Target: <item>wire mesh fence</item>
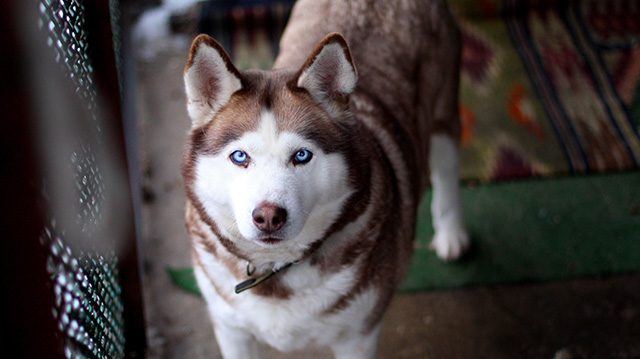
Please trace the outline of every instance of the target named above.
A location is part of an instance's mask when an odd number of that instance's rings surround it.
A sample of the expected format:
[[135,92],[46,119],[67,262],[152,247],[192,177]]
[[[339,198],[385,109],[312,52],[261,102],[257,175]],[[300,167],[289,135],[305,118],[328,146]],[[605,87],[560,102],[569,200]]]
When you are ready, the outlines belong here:
[[[55,300],[52,312],[58,324],[59,333],[63,341],[63,353],[66,358],[123,358],[125,345],[122,291],[119,275],[119,261],[116,251],[108,248],[116,245],[115,239],[110,239],[100,235],[104,229],[106,197],[116,191],[122,190],[105,181],[103,174],[103,161],[109,157],[99,155],[105,145],[102,118],[98,102],[98,94],[86,27],[87,21],[84,2],[79,0],[56,1],[52,0],[40,0],[38,5],[39,29],[46,35],[46,44],[65,79],[69,81],[76,97],[74,101],[84,108],[83,115],[69,121],[83,121],[82,131],[76,131],[79,136],[67,139],[72,142],[70,153],[62,153],[67,159],[65,180],[73,182],[73,191],[67,191],[68,197],[62,199],[76,217],[74,222],[66,222],[65,226],[76,226],[72,232],[56,226],[56,211],[50,214],[51,218],[42,235],[42,242],[49,250],[47,270],[51,277]],[[92,242],[106,239],[109,243],[96,245]],[[69,238],[67,233],[73,233],[74,238]],[[52,198],[45,193],[45,197]]]
[[[143,356],[144,340],[141,305],[130,181],[124,139],[121,102],[122,84],[122,47],[120,24],[120,3],[116,0],[31,0],[2,5],[14,21],[15,29],[10,32],[12,46],[5,56],[22,68],[12,81],[23,84],[26,91],[18,92],[16,105],[29,109],[17,114],[12,119],[26,124],[16,136],[33,137],[34,160],[25,165],[36,167],[28,171],[36,174],[31,180],[44,221],[36,221],[37,213],[21,213],[34,216],[33,224],[44,223],[39,240],[45,255],[40,267],[33,266],[29,269],[36,273],[43,268],[48,279],[42,301],[31,297],[28,303],[48,307],[55,323],[55,333],[45,332],[45,326],[21,325],[30,332],[13,336],[55,336],[60,356],[50,353],[51,357],[107,359]],[[17,262],[23,260],[20,256],[39,258],[36,254],[22,252],[9,260]],[[23,270],[14,276],[28,278],[30,274]],[[12,90],[7,82],[2,90]],[[15,280],[26,285],[26,280]]]

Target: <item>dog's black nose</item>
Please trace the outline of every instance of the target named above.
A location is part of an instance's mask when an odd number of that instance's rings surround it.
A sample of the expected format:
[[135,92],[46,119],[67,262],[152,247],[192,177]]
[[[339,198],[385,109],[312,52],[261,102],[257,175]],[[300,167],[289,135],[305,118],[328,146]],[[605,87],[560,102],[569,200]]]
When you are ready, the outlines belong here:
[[253,211],[252,214],[254,225],[260,230],[267,233],[272,233],[277,231],[283,227],[287,219],[287,211],[284,209],[272,203],[264,202],[256,207]]

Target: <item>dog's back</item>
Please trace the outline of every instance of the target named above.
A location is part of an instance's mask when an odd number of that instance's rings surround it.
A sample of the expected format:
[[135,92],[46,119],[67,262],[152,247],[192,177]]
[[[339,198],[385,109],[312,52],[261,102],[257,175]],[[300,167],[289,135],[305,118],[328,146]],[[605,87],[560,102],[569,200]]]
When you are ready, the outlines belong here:
[[399,147],[403,159],[408,162],[408,171],[420,177],[411,179],[414,196],[422,194],[428,181],[427,172],[429,135],[438,132],[444,132],[455,138],[459,136],[457,92],[461,45],[459,32],[444,0],[427,1],[413,0],[388,1],[366,0],[302,0],[297,2],[280,44],[281,49],[274,68],[300,67],[316,44],[329,32],[340,32],[349,44],[358,73],[358,84],[351,98],[351,108],[359,117],[377,122],[371,126],[375,132],[377,127],[385,128]]

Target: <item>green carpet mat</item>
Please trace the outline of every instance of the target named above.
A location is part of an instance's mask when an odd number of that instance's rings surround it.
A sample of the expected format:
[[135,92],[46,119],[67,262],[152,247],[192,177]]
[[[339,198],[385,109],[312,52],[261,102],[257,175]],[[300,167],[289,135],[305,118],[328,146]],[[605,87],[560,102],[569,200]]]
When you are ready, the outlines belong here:
[[[414,255],[410,272],[401,289],[406,292],[433,289],[445,289],[476,285],[554,280],[640,271],[640,171],[602,175],[578,176],[549,180],[535,180],[464,187],[462,193],[467,228],[472,240],[472,250],[457,262],[447,263],[441,261],[427,248],[433,234],[429,209],[431,193],[427,194],[420,207]],[[199,293],[191,268],[167,269],[173,281],[187,291]]]
[[427,248],[433,233],[430,223],[429,204],[431,193],[427,194],[419,210],[416,247],[409,274],[401,288],[405,291],[450,288],[473,285],[566,279],[570,278],[640,271],[640,172],[582,176],[493,184],[463,188],[462,195],[468,231],[473,243],[471,251],[459,262],[443,263]]

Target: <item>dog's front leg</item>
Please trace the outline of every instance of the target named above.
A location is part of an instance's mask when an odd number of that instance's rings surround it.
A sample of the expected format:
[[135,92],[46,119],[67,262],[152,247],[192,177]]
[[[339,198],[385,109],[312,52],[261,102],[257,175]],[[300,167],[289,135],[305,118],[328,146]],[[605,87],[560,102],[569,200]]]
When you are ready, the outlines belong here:
[[357,335],[335,343],[331,346],[335,359],[375,359],[377,348],[380,329],[380,324],[378,324],[376,328],[366,335]]
[[250,333],[238,328],[216,322],[214,326],[215,335],[221,352],[224,359],[257,359],[261,358],[259,351],[257,340]]
[[429,159],[433,196],[431,206],[433,225],[435,232],[431,247],[442,260],[453,260],[459,258],[469,246],[469,239],[464,228],[460,194],[458,167],[458,147],[451,136],[444,134],[433,134],[430,140]]

